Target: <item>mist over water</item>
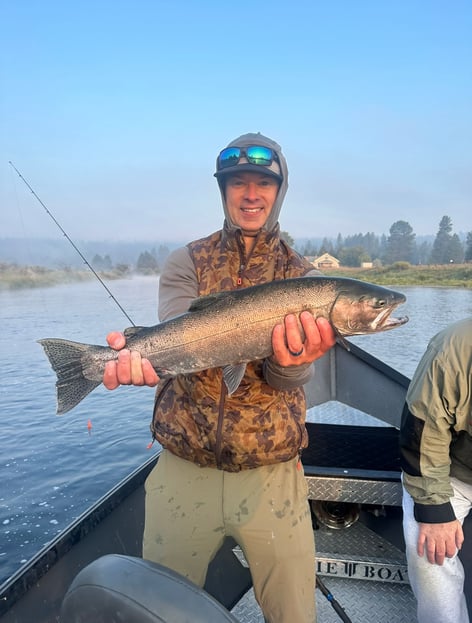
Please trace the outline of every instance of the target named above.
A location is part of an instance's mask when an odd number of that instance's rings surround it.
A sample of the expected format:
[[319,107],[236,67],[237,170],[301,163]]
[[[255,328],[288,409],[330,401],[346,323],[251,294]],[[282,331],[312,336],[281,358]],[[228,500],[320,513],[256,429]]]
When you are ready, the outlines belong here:
[[[0,581],[9,576],[109,489],[157,451],[156,445],[148,449],[154,389],[126,387],[110,392],[100,386],[70,412],[62,416],[55,416],[55,376],[37,340],[48,337],[59,337],[90,343],[105,344],[105,335],[112,330],[122,330],[130,323],[97,281],[19,291],[0,291],[0,353],[2,368],[0,383],[0,408],[2,425],[0,445]],[[380,334],[350,338],[356,344],[410,377],[431,336],[451,322],[472,314],[472,290],[413,288],[401,288],[408,301],[394,315],[408,315],[411,319],[405,326]],[[157,278],[137,277],[106,284],[137,326],[157,323]]]

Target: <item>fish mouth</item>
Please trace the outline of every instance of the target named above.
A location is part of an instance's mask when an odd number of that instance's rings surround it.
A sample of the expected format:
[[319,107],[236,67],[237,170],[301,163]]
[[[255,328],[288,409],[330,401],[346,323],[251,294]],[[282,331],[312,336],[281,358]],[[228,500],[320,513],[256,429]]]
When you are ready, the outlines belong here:
[[393,317],[391,315],[396,307],[397,306],[390,308],[382,310],[371,323],[371,326],[374,331],[384,331],[389,330],[407,323],[409,320],[409,316]]

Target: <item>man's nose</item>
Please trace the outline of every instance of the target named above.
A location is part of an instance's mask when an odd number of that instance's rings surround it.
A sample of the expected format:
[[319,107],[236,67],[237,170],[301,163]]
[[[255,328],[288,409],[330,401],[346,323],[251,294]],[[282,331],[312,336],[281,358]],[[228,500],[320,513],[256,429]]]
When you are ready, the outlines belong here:
[[257,190],[257,184],[254,182],[250,182],[247,184],[245,196],[249,199],[253,199],[257,198],[258,195]]

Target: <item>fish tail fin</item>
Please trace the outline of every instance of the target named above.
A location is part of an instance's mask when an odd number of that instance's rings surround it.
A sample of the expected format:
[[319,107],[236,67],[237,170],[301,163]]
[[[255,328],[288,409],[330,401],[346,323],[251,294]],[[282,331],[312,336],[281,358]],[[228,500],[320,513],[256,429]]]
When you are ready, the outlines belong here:
[[82,357],[89,351],[96,349],[96,347],[89,345],[56,338],[38,340],[45,352],[53,369],[57,376],[56,386],[57,400],[57,414],[61,415],[69,411],[85,398],[91,392],[102,382],[88,379],[84,376],[83,370]]

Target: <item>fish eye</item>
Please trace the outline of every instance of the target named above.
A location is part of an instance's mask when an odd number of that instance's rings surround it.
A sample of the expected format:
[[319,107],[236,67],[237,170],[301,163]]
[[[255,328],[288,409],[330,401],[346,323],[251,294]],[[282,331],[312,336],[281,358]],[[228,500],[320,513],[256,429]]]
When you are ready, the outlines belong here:
[[377,306],[382,307],[384,307],[387,303],[388,302],[384,299],[378,299],[377,302]]

